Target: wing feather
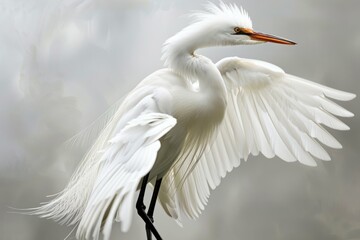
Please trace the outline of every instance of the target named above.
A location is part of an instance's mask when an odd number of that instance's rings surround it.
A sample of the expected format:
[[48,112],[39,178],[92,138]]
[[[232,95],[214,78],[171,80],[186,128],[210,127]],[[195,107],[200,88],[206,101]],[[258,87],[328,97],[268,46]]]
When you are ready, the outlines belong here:
[[355,98],[356,96],[355,94],[335,89],[304,79],[288,74],[287,73],[288,83],[292,84],[294,89],[297,89],[305,91],[310,91],[314,93],[314,95],[319,95],[323,94],[328,97],[334,99],[341,101],[349,101]]
[[[322,147],[313,140],[314,139],[309,138],[307,134],[302,131],[301,130],[301,129],[296,125],[300,123],[294,119],[292,109],[288,107],[287,108],[282,106],[273,105],[272,107],[276,109],[278,113],[282,115],[282,118],[286,119],[285,115],[286,116],[287,116],[289,121],[282,121],[282,124],[286,127],[284,128],[288,129],[291,135],[297,142],[297,143],[302,145],[306,151],[310,152],[312,155],[324,160],[328,160],[329,156]],[[274,94],[269,96],[268,97],[272,98],[276,103],[276,97],[275,99]],[[283,102],[278,102],[282,105]]]
[[[320,96],[313,96],[305,94],[301,94],[293,89],[286,88],[287,92],[282,89],[277,90],[282,92],[282,94],[274,94],[278,97],[282,95],[287,96],[288,98],[297,100],[297,104],[295,105],[299,105],[306,110],[312,115],[314,120],[318,123],[324,124],[324,125],[334,129],[341,130],[347,130],[350,128],[341,121],[332,115],[325,109],[323,107],[320,103],[321,99],[326,99]],[[340,111],[344,108],[341,108],[336,111]],[[346,114],[350,115],[350,111],[349,113],[348,110]],[[329,110],[334,110],[333,108]]]
[[248,147],[244,137],[245,136],[244,129],[243,125],[240,118],[237,106],[237,103],[233,94],[229,96],[229,104],[228,109],[224,115],[229,117],[229,118],[236,142],[240,143],[239,144],[240,152],[239,150],[240,157],[246,159],[249,153]]
[[[110,140],[108,145],[103,151],[101,160],[101,168],[100,170],[81,220],[78,227],[77,238],[89,238],[91,234],[96,240],[102,226],[103,226],[104,239],[109,239],[112,224],[117,213],[116,220],[122,222],[122,231],[127,231],[131,221],[133,201],[136,189],[142,177],[148,173],[156,160],[157,153],[160,147],[160,143],[159,139],[171,129],[177,121],[169,115],[160,113],[155,113],[151,112],[142,114],[128,123],[123,129]],[[108,211],[107,215],[104,214]]]
[[75,172],[67,187],[52,200],[37,208],[31,209],[28,213],[44,217],[51,218],[64,224],[77,226],[76,237],[80,239],[98,238],[102,230],[105,240],[109,239],[113,220],[120,222],[122,231],[126,231],[130,228],[135,193],[140,181],[152,168],[160,148],[160,139],[176,125],[176,119],[162,110],[161,102],[168,102],[168,93],[166,89],[144,87],[140,85],[126,97],[121,105],[102,132]]
[[163,208],[178,220],[182,212],[190,218],[197,218],[208,201],[210,190],[218,186],[222,177],[240,164],[240,159],[247,159],[249,154],[257,155],[261,152],[266,158],[271,158],[275,155],[288,162],[298,161],[303,164],[316,167],[316,162],[313,157],[324,160],[330,160],[330,157],[320,143],[333,148],[341,148],[340,144],[322,125],[339,130],[349,130],[348,126],[334,116],[353,117],[352,113],[327,98],[345,101],[355,98],[354,94],[334,89],[287,74],[281,69],[271,64],[255,60],[242,59],[234,57],[221,60],[217,65],[226,85],[229,94],[227,108],[222,124],[218,127],[216,140],[207,147],[194,169],[186,179],[181,188],[177,188],[172,179],[175,174],[169,173],[163,182],[165,191],[174,192],[167,201],[168,205]]
[[260,95],[258,94],[259,95],[255,95],[256,102],[259,107],[259,109],[261,112],[261,117],[260,119],[265,130],[265,132],[268,132],[269,140],[271,137],[272,141],[270,143],[273,150],[276,155],[285,161],[289,162],[293,162],[296,161],[296,160],[286,145],[285,142],[276,129],[276,128],[266,108]]

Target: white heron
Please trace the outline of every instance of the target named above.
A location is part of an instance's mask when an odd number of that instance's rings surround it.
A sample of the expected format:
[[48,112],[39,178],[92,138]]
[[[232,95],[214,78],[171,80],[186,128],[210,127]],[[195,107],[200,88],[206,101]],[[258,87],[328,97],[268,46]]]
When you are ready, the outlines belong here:
[[[197,218],[206,204],[210,193],[227,173],[240,164],[240,159],[247,159],[250,154],[255,155],[261,153],[268,158],[276,156],[288,162],[298,162],[315,167],[314,157],[324,160],[331,159],[319,142],[332,148],[341,148],[340,143],[321,125],[340,130],[349,130],[347,126],[333,115],[352,118],[353,114],[329,99],[344,101],[352,100],[356,95],[334,89],[287,74],[281,68],[266,62],[235,57],[225,58],[215,64],[209,59],[196,53],[196,49],[214,46],[254,44],[269,42],[294,45],[292,41],[254,31],[249,16],[242,8],[220,2],[218,6],[209,2],[205,11],[193,14],[195,21],[165,42],[162,55],[166,68],[154,72],[138,84],[125,98],[79,166],[67,187],[49,202],[35,209],[32,213],[53,219],[63,224],[75,225],[77,239],[97,239],[102,231],[105,240],[109,239],[113,222],[120,222],[122,231],[126,231],[130,228],[136,191],[140,190],[136,206],[138,213],[145,222],[148,240],[154,235],[157,239],[161,238],[153,223],[153,214],[157,198],[168,215],[178,221],[183,214],[190,218]],[[143,200],[147,183],[154,185],[153,195],[147,212]]]

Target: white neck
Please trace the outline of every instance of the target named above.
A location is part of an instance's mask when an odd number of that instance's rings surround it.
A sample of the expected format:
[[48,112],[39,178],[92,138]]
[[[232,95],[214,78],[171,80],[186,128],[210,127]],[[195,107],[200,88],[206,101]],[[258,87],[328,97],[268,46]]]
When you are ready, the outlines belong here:
[[211,60],[203,56],[195,54],[195,50],[201,48],[211,46],[210,42],[203,42],[207,33],[197,28],[186,28],[168,40],[167,40],[163,48],[163,53],[162,58],[165,62],[165,66],[170,68],[188,80],[198,80],[200,89],[199,94],[203,94],[210,98],[217,98],[225,103],[227,94],[225,84],[217,67]]

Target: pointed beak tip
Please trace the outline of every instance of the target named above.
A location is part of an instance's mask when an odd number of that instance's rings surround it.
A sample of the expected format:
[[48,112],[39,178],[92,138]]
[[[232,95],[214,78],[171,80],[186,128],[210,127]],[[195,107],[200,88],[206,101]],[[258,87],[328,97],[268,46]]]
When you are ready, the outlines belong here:
[[297,45],[297,43],[286,39],[276,38],[274,39],[270,39],[266,40],[266,42],[279,44],[284,45]]
[[286,44],[289,45],[297,45],[297,43],[295,42],[290,41]]
[[289,41],[289,45],[297,45],[297,43],[292,41]]

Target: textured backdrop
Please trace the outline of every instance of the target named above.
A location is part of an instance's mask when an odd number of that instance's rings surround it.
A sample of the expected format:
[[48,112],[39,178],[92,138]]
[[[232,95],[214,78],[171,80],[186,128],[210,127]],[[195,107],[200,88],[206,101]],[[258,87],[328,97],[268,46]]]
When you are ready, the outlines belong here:
[[[63,148],[62,143],[91,123],[144,77],[162,66],[160,59],[162,43],[189,22],[185,14],[201,8],[205,1],[184,0],[180,1],[80,0],[0,0],[0,222],[0,240],[35,240],[64,239],[72,228],[61,226],[49,220],[9,213],[12,207],[33,207],[46,200],[46,195],[53,194],[63,189],[86,148],[86,144],[74,149]],[[360,132],[360,114],[359,97],[350,102],[341,104],[356,114],[353,119],[343,119],[352,129],[347,132],[332,132],[343,145],[341,150],[328,149],[333,161],[319,163],[319,167],[313,168],[296,163],[286,163],[276,158],[252,157],[228,175],[211,195],[205,211],[197,221],[184,221],[184,228],[180,227],[158,207],[155,215],[156,225],[164,238],[176,240],[191,239],[298,240],[351,240],[360,239]],[[215,61],[228,56],[236,56],[265,60],[280,66],[289,73],[360,95],[360,43],[359,16],[360,2],[356,0],[283,0],[263,1],[259,0],[235,1],[249,12],[255,29],[294,40],[298,45],[290,47],[272,44],[207,49],[199,51]],[[129,233],[121,234],[118,225],[114,226],[112,239],[145,239],[144,223],[135,216]]]

